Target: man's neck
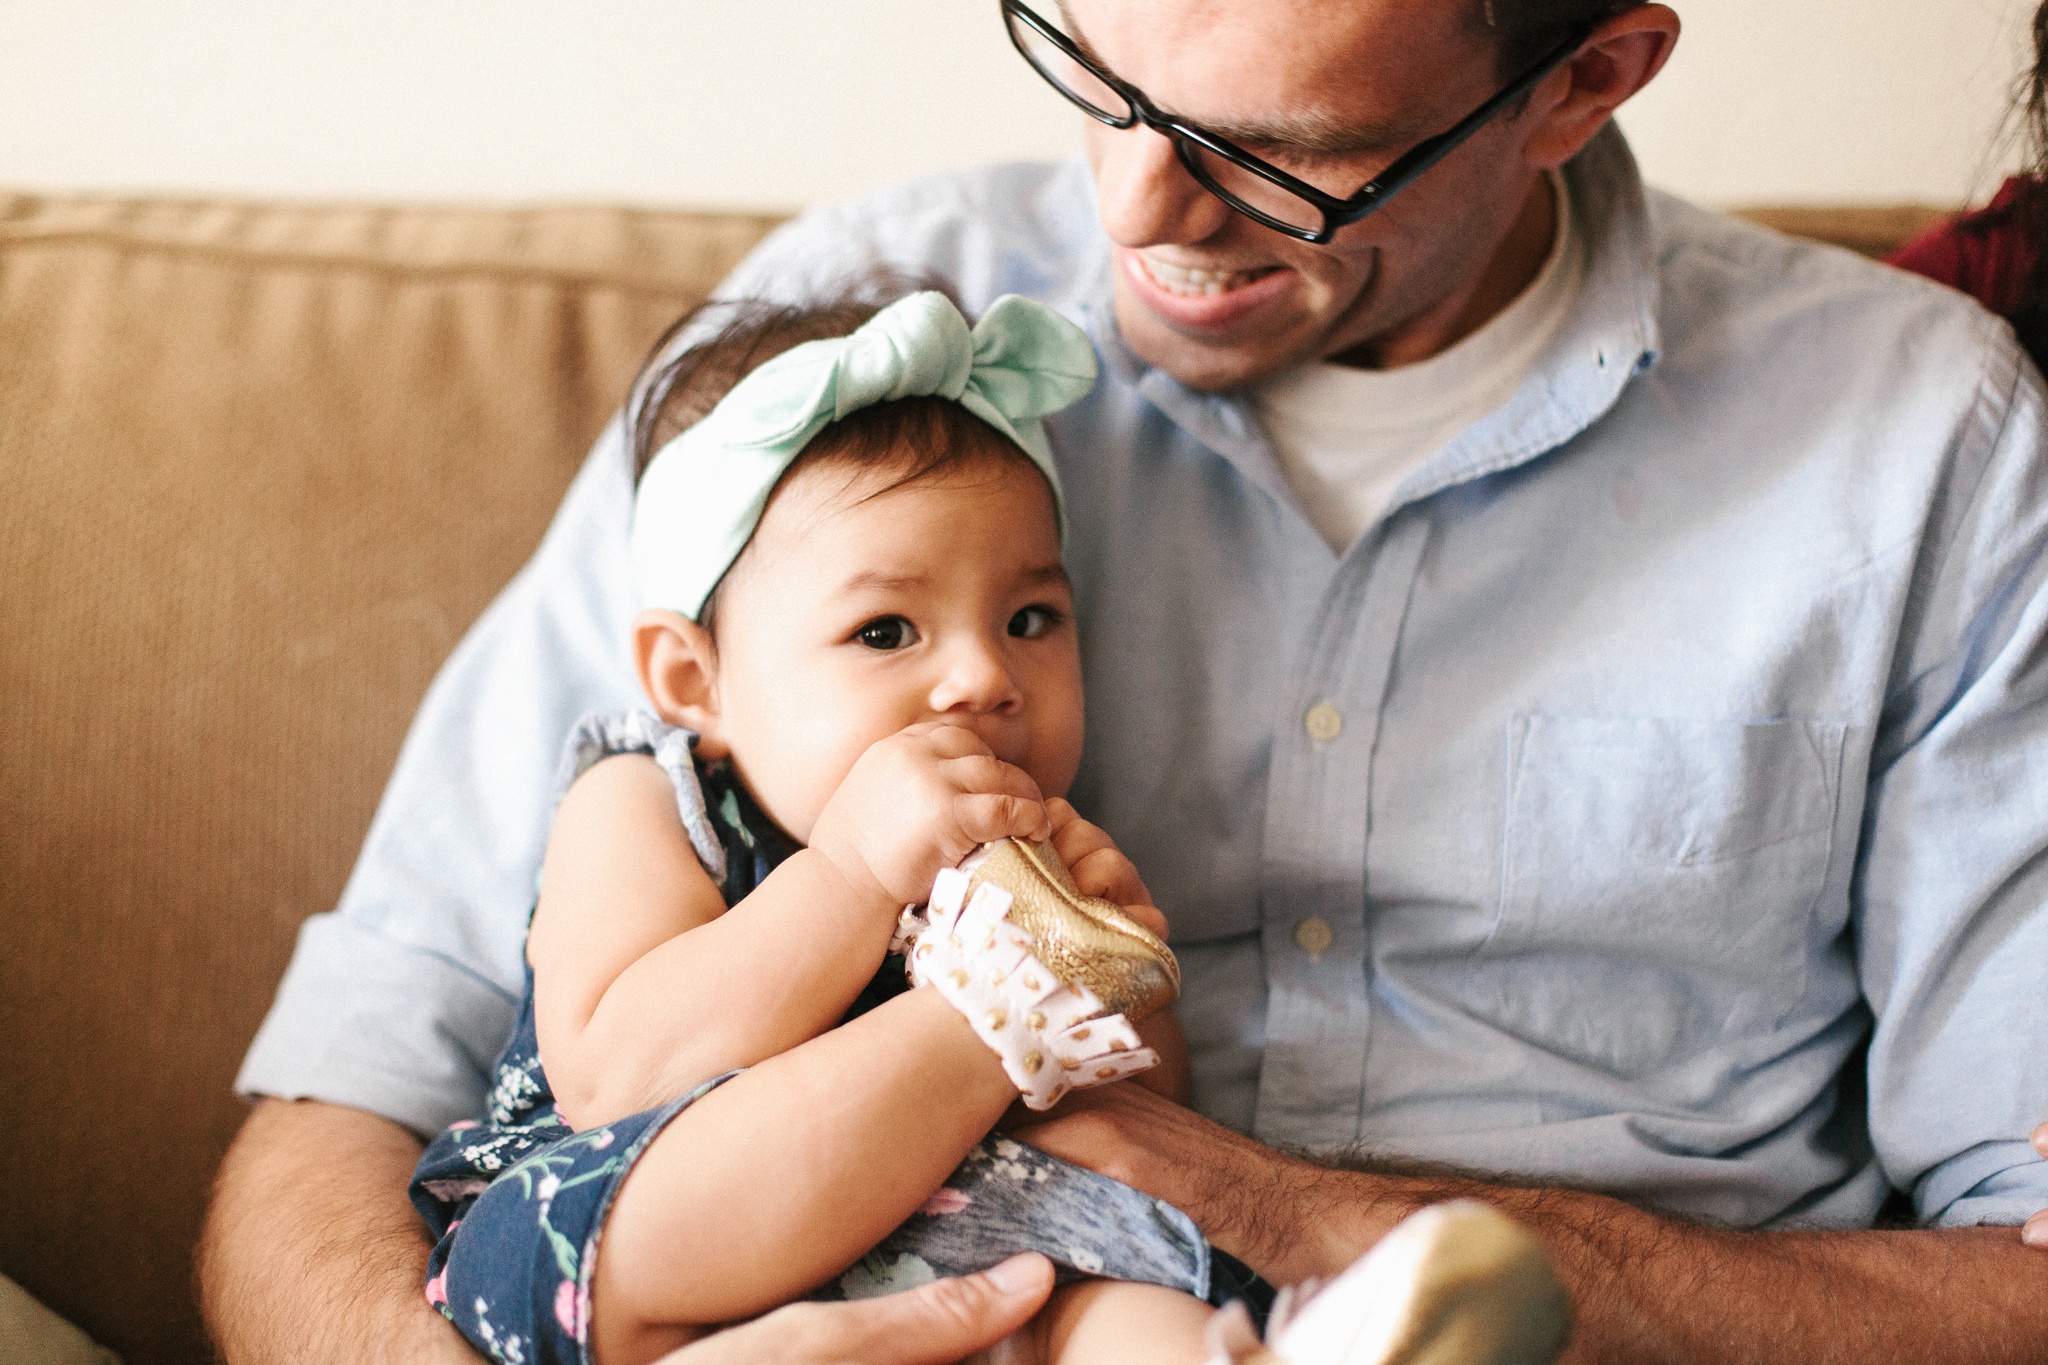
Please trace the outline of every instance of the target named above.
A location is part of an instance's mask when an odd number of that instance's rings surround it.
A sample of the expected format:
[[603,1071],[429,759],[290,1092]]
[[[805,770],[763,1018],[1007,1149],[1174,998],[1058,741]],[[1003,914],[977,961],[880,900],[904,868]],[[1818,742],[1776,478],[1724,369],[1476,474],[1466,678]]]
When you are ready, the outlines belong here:
[[1328,359],[1331,363],[1370,369],[1390,369],[1430,359],[1473,334],[1510,306],[1536,278],[1553,248],[1557,213],[1552,175],[1539,175],[1521,209],[1484,268],[1464,287],[1392,331]]

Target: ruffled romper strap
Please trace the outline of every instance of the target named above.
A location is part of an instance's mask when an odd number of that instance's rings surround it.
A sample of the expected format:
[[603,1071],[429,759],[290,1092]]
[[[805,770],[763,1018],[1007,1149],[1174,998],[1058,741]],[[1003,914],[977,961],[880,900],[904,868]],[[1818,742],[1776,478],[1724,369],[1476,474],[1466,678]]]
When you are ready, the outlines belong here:
[[588,713],[577,722],[566,741],[555,784],[554,802],[557,806],[574,782],[601,760],[621,754],[645,754],[651,756],[671,780],[675,790],[678,813],[694,849],[713,881],[723,887],[728,877],[728,858],[709,810],[692,754],[699,735],[686,727],[670,725],[647,711]]

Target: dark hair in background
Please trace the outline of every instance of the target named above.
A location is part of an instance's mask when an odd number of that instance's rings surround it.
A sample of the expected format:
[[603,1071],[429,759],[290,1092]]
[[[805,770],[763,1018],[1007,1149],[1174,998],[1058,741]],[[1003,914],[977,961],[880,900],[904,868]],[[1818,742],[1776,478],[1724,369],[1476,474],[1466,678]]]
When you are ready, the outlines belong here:
[[1635,7],[1645,0],[1474,0],[1480,23],[1497,36],[1501,49],[1499,69],[1504,80],[1520,74],[1582,25]]
[[[651,460],[667,443],[708,414],[745,376],[775,357],[805,342],[848,336],[897,299],[927,288],[953,296],[943,284],[919,277],[877,273],[818,303],[791,304],[755,299],[711,301],[680,318],[656,342],[634,383],[628,403],[628,429],[636,486]],[[933,475],[960,471],[998,459],[1030,460],[1012,441],[953,401],[935,397],[914,397],[871,405],[827,426],[783,473],[784,482],[798,469],[824,462],[860,469],[884,469],[891,477],[869,498]],[[702,625],[712,630],[722,582],[699,615]]]
[[2021,79],[2020,86],[2031,173],[2025,181],[2016,207],[2026,239],[2035,249],[2035,261],[2020,301],[2009,315],[2024,347],[2036,358],[2048,357],[2048,2],[2035,12],[2031,28],[2035,60],[2032,69]]

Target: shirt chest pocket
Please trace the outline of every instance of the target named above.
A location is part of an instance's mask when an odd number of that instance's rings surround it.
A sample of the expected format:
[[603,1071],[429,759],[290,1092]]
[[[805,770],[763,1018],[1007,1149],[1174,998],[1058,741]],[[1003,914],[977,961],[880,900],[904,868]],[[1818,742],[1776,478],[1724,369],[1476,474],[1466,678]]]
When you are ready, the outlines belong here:
[[1676,1063],[1732,1036],[1768,1031],[1798,1005],[1812,953],[1816,900],[1828,879],[1845,727],[1804,721],[1741,722],[1529,715],[1509,722],[1499,917],[1480,954],[1478,1009],[1542,1048],[1626,1075]]

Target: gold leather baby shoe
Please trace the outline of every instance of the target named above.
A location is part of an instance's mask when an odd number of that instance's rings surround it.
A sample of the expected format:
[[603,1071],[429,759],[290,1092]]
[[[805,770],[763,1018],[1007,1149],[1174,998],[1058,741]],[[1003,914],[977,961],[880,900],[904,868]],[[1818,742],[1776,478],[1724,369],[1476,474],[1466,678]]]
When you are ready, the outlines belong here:
[[1169,1008],[1179,996],[1179,965],[1169,947],[1113,901],[1082,895],[1050,842],[1005,839],[983,846],[959,866],[968,878],[967,897],[986,884],[1007,892],[1012,900],[1005,919],[1029,935],[1036,945],[1036,956],[1059,978],[1084,985],[1100,999],[1108,1012],[1133,1023]]

